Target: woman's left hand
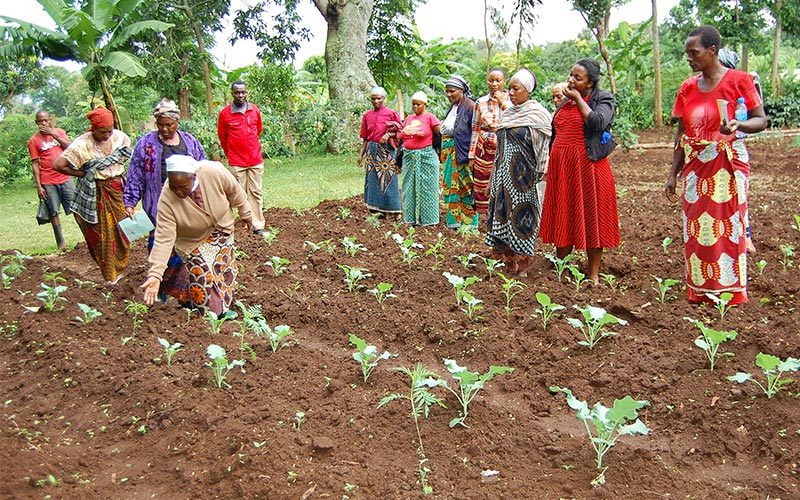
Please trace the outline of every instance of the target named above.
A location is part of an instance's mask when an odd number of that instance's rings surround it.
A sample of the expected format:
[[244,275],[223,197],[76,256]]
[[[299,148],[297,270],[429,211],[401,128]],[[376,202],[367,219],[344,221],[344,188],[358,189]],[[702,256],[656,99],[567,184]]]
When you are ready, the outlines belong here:
[[151,306],[155,302],[158,292],[161,281],[157,278],[153,277],[150,277],[139,287],[144,289],[143,297],[146,305]]
[[578,101],[583,99],[582,95],[581,94],[579,90],[567,88],[563,90],[563,92],[564,96],[569,99],[575,102],[579,102]]
[[720,133],[727,135],[733,134],[739,127],[739,121],[735,120],[728,120],[727,122],[723,122],[720,126]]

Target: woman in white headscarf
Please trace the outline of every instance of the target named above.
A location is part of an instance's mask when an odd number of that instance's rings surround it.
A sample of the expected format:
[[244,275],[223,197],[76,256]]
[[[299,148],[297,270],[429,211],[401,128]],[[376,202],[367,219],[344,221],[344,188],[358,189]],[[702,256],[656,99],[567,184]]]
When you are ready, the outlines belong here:
[[527,277],[527,269],[531,264],[540,221],[540,199],[537,192],[537,185],[546,174],[549,155],[549,146],[551,114],[538,102],[529,98],[536,87],[536,78],[529,70],[521,69],[509,79],[508,92],[513,106],[503,112],[497,131],[498,147],[491,179],[486,244],[492,247],[492,258],[502,260],[508,272],[518,277]]
[[364,203],[369,211],[381,214],[401,214],[401,208],[398,169],[395,163],[396,150],[398,141],[397,135],[402,120],[397,112],[385,105],[387,93],[383,87],[374,87],[369,94],[373,109],[365,113],[362,118],[360,136],[363,140],[357,163],[361,167],[365,168]]
[[192,156],[174,155],[167,159],[167,180],[158,203],[157,219],[154,243],[148,259],[150,266],[146,280],[141,286],[144,290],[144,300],[147,305],[152,305],[156,298],[173,246],[183,260],[188,271],[191,306],[210,310],[219,316],[225,314],[230,310],[238,270],[235,257],[233,208],[238,209],[239,216],[245,223],[248,230],[252,220],[252,214],[246,194],[236,179],[221,163],[212,161],[196,161]]
[[437,224],[440,218],[438,209],[439,189],[439,158],[433,147],[434,135],[440,133],[441,124],[438,118],[426,110],[428,99],[424,92],[418,91],[412,95],[412,113],[406,119],[401,135],[403,142],[402,187],[402,205],[404,221],[415,225],[430,225]]

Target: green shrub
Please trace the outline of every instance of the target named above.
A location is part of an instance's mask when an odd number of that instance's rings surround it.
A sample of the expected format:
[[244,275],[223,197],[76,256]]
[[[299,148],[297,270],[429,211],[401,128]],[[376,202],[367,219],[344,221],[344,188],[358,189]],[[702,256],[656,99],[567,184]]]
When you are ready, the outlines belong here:
[[774,128],[785,127],[792,127],[800,125],[800,82],[784,82],[785,87],[783,96],[766,96],[764,106],[769,122],[769,126]]

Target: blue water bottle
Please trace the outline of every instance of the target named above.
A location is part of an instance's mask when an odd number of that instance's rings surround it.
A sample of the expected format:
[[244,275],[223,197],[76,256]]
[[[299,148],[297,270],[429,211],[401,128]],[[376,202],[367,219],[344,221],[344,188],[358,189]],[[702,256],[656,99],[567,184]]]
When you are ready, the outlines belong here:
[[[747,109],[745,105],[745,101],[743,97],[739,97],[735,111],[735,120],[740,123],[748,119],[748,113]],[[745,137],[745,133],[736,131],[736,137],[740,138]]]

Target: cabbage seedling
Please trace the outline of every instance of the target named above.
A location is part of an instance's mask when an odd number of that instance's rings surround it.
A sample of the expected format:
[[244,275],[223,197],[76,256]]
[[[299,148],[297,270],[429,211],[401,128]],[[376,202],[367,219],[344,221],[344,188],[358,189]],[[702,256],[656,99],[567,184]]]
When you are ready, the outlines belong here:
[[505,366],[490,366],[488,372],[481,374],[478,372],[471,372],[465,367],[459,366],[455,360],[445,358],[443,361],[452,378],[458,382],[458,386],[457,390],[449,386],[443,378],[438,381],[440,385],[452,393],[457,399],[461,405],[460,416],[451,420],[449,424],[450,428],[460,425],[464,427],[468,427],[464,422],[468,415],[468,407],[470,403],[481,389],[496,375],[500,375],[513,372],[513,368]]
[[272,227],[267,228],[269,229],[262,233],[262,237],[269,247],[272,245],[280,231],[279,229]]
[[468,295],[467,287],[477,282],[481,281],[481,279],[475,276],[464,278],[452,274],[448,272],[443,272],[442,274],[453,286],[455,290],[456,304],[460,305],[462,300],[467,293]]
[[355,346],[357,351],[352,354],[353,358],[361,365],[363,380],[366,382],[374,369],[377,367],[379,361],[388,359],[391,357],[397,357],[397,355],[386,351],[379,355],[377,354],[378,350],[376,346],[367,344],[366,341],[351,333],[349,337],[349,342]]
[[381,223],[377,213],[369,215],[365,219],[365,223],[366,223],[370,226],[376,229],[378,229],[381,227]]
[[394,286],[390,283],[381,282],[374,288],[367,291],[372,294],[376,297],[377,302],[382,305],[384,301],[388,298],[393,298],[397,296],[395,294],[389,293]]
[[793,262],[792,258],[796,249],[795,245],[789,244],[779,245],[782,253],[782,257],[780,261],[784,272],[786,272],[788,268],[793,266]]
[[437,241],[429,245],[428,249],[424,253],[424,257],[434,256],[435,262],[431,269],[434,270],[438,269],[439,265],[445,260],[445,256],[442,252],[446,238],[443,237],[442,233],[437,233]]
[[471,293],[465,292],[462,296],[462,301],[466,307],[462,309],[467,315],[470,320],[473,321],[477,319],[481,319],[481,317],[475,315],[485,308],[480,305],[483,301],[474,297]]
[[[651,404],[646,400],[635,400],[629,395],[620,400],[615,400],[612,408],[608,408],[597,401],[590,411],[587,403],[574,397],[570,389],[551,386],[550,391],[555,393],[560,392],[566,394],[568,405],[577,412],[576,417],[584,422],[592,446],[596,453],[596,467],[600,470],[605,455],[617,442],[621,436],[638,434],[647,435],[649,430],[638,418],[638,410]],[[599,484],[604,484],[604,469],[595,481]],[[591,425],[595,428],[593,433]]]
[[527,286],[523,283],[513,278],[508,278],[503,274],[498,272],[498,276],[500,276],[503,281],[502,288],[504,296],[506,301],[505,308],[506,315],[508,320],[510,313],[513,309],[510,305],[511,300],[523,290]]
[[218,315],[206,307],[203,318],[208,322],[210,330],[213,335],[216,335],[220,333],[222,324],[226,321],[234,319],[239,315],[234,311],[230,310],[220,315]]
[[759,276],[763,275],[765,268],[768,264],[766,260],[762,259],[760,261],[756,262],[756,265],[759,270]]
[[487,258],[483,258],[484,264],[485,264],[489,279],[491,279],[498,269],[506,266],[501,260],[497,259]]
[[728,380],[743,383],[749,380],[758,385],[770,400],[776,394],[785,386],[794,381],[792,378],[781,378],[785,372],[797,372],[800,368],[800,359],[789,357],[783,360],[775,356],[760,352],[756,357],[755,364],[761,368],[766,378],[766,383],[763,385],[749,373],[743,372],[738,372],[733,376],[726,377]]
[[88,324],[98,317],[102,316],[102,313],[96,309],[88,305],[81,303],[77,304],[84,316],[76,316],[75,319],[80,322],[84,324]]
[[477,227],[467,224],[461,224],[456,230],[456,234],[460,236],[464,240],[466,240],[473,236],[478,236],[479,232]]
[[67,287],[63,285],[50,286],[42,282],[39,286],[43,289],[36,295],[37,299],[43,303],[42,309],[46,311],[53,311],[55,308],[57,303],[63,301],[67,301],[67,299],[61,295],[67,291]]
[[729,331],[719,331],[707,327],[700,321],[687,317],[683,318],[698,327],[701,331],[702,335],[695,339],[694,343],[698,347],[704,350],[710,363],[710,371],[714,370],[715,364],[718,359],[723,356],[735,356],[730,352],[719,352],[719,348],[722,343],[736,338],[737,332],[733,330]]
[[468,268],[475,265],[472,262],[474,258],[481,256],[475,253],[471,253],[465,256],[463,255],[459,255],[452,257],[457,260],[464,268]]
[[358,251],[368,251],[363,245],[356,242],[356,237],[343,237],[341,241],[346,253],[352,257],[354,257]]
[[243,371],[244,360],[234,360],[228,363],[226,350],[217,344],[212,344],[207,347],[207,355],[212,361],[204,364],[211,368],[214,376],[212,380],[215,385],[219,388],[226,388],[232,386],[225,381],[227,375],[233,368],[238,367]]
[[651,274],[651,276],[655,279],[656,283],[650,286],[657,292],[657,300],[663,304],[668,298],[673,298],[671,294],[669,297],[666,295],[671,291],[673,286],[679,283],[680,281],[676,279],[665,278],[661,278]]
[[565,306],[554,303],[546,293],[542,292],[536,292],[535,296],[538,303],[540,304],[541,308],[535,310],[540,316],[542,320],[543,328],[546,331],[549,320],[559,311],[567,308]]
[[720,318],[723,319],[728,310],[733,307],[730,303],[734,296],[731,292],[724,292],[718,295],[711,293],[704,294],[715,304],[715,308],[720,312]]
[[351,213],[351,209],[341,206],[338,209],[339,215],[341,220],[345,220],[349,217]]
[[178,342],[172,344],[167,340],[163,338],[158,338],[157,340],[162,347],[164,347],[166,357],[167,365],[171,365],[174,356],[183,346],[183,344]]
[[673,239],[669,237],[665,237],[661,244],[664,254],[667,255],[668,253],[668,248],[673,241]]
[[323,240],[317,243],[312,242],[308,240],[304,241],[304,246],[307,246],[311,248],[311,254],[315,253],[321,249],[325,248],[329,254],[333,254],[335,250],[335,246],[331,244],[332,238],[331,239]]
[[275,276],[278,276],[287,270],[288,265],[292,263],[288,260],[278,256],[273,256],[270,260],[265,262],[265,265],[272,268]]
[[279,325],[272,329],[264,322],[263,325],[266,326],[266,334],[273,352],[274,353],[288,345],[288,343],[283,341],[285,337],[295,334],[288,325]]
[[591,350],[602,338],[618,334],[615,332],[606,331],[605,326],[611,324],[627,325],[627,321],[619,318],[609,313],[604,309],[588,305],[584,308],[580,308],[575,304],[574,308],[582,313],[585,323],[579,319],[571,318],[566,319],[569,324],[575,328],[579,328],[584,337],[585,341],[579,341],[578,344],[586,346]]
[[552,254],[546,253],[545,258],[554,264],[556,273],[558,277],[558,281],[561,282],[564,272],[568,269],[570,265],[569,263],[575,258],[575,254],[570,254],[561,259]]
[[793,217],[795,221],[795,224],[791,226],[799,232],[800,232],[800,215],[796,214],[793,214]]
[[411,237],[414,233],[409,230],[409,237],[404,238],[399,234],[395,233],[391,236],[399,246],[402,254],[402,261],[407,264],[410,268],[414,260],[421,258],[413,248],[424,248],[420,243],[415,243]]
[[606,273],[599,273],[600,278],[606,283],[607,283],[612,290],[617,290],[616,276],[612,274]]
[[345,276],[344,281],[347,285],[348,291],[352,293],[356,293],[360,289],[366,286],[360,283],[360,282],[372,275],[367,272],[367,269],[338,264],[336,265],[345,272]]
[[570,272],[572,276],[572,280],[576,287],[576,291],[579,291],[581,287],[584,283],[588,281],[585,274],[581,272],[577,265],[570,265],[566,267]]
[[12,282],[21,274],[24,269],[23,262],[33,258],[17,251],[12,255],[8,255],[0,256],[0,274],[2,278],[3,289],[10,289]]
[[305,413],[301,411],[297,411],[295,415],[295,429],[299,431],[303,423],[305,423],[306,419]]

